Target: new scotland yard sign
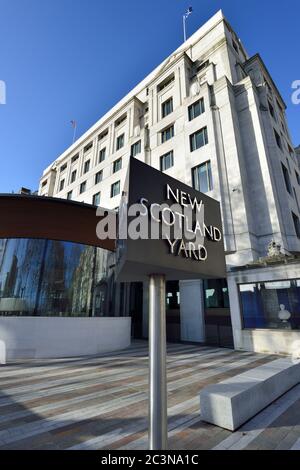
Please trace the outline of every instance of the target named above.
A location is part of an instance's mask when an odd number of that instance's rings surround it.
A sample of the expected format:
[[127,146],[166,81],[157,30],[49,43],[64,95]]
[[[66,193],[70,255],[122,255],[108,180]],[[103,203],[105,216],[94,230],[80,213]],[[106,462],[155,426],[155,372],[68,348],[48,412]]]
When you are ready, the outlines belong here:
[[119,220],[117,246],[117,281],[140,281],[152,274],[164,274],[166,279],[173,280],[209,278],[221,278],[226,276],[223,236],[219,203],[206,195],[134,158],[131,158],[123,191],[119,211]]

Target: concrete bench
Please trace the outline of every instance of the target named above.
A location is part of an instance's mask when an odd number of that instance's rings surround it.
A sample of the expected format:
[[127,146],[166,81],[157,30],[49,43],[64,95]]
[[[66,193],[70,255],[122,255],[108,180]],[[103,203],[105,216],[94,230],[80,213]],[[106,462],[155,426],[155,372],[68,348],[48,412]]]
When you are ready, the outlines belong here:
[[234,431],[235,430],[294,386],[300,383],[300,361],[296,362],[288,358],[282,358],[263,365],[216,384],[210,385],[204,388],[200,393],[200,398],[201,418],[205,421],[229,430]]

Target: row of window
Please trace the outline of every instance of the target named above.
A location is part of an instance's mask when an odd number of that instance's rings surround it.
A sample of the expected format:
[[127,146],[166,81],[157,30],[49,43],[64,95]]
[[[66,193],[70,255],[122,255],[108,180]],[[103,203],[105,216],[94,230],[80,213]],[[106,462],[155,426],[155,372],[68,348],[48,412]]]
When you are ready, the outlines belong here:
[[[286,166],[281,162],[281,166],[284,180],[286,189],[289,194],[294,197],[296,201],[298,206],[299,206],[298,200],[296,195],[296,191],[295,188],[292,187],[292,185],[290,177],[289,172]],[[295,173],[298,185],[300,185],[300,177],[297,171],[295,171]],[[300,209],[299,207],[299,211],[300,213]]]
[[[208,161],[193,168],[192,169],[192,184],[195,189],[204,193],[212,190],[213,188],[211,169],[211,165],[210,161]],[[160,171],[166,171],[174,165],[174,154],[172,150],[160,157]]]
[[[291,182],[288,169],[285,166],[281,161],[282,170],[286,188],[289,194],[295,199],[296,203],[299,212],[300,214],[300,208],[298,200],[295,189],[292,185]],[[292,216],[295,230],[297,237],[300,238],[300,222],[298,216],[292,212]],[[295,171],[296,177],[299,185],[300,179],[299,174]]]
[[[207,129],[203,128],[202,130],[196,132],[190,136],[190,143],[191,151],[194,151],[207,143]],[[188,107],[189,122],[205,112],[204,98],[201,98]],[[174,124],[161,131],[161,143],[164,143],[174,137]],[[162,104],[162,116],[165,117],[173,111],[173,98],[170,98],[163,103]],[[131,156],[134,157],[140,153],[141,153],[141,139],[131,146]],[[116,151],[120,150],[125,145],[125,134],[123,133],[117,137],[116,144]],[[100,163],[104,161],[106,157],[106,147],[99,150],[98,163]],[[113,164],[113,172],[119,171],[117,170],[121,168],[121,159],[117,159]],[[90,159],[84,162],[83,175],[90,171]],[[77,174],[77,170],[73,170],[70,179],[70,184],[76,181]],[[63,190],[65,186],[65,179],[61,179],[59,186],[59,191]],[[92,141],[84,148],[84,152],[90,150],[93,145]],[[79,154],[75,154],[70,162],[74,163],[79,158]],[[63,172],[67,167],[66,163],[60,167],[60,172]],[[100,133],[101,138],[105,137],[108,133],[108,129],[103,137]],[[45,185],[47,181],[43,181],[43,185]]]
[[[190,135],[190,151],[192,152],[200,148],[208,143],[208,139],[207,126]],[[160,170],[165,171],[170,168],[174,165],[173,149],[160,157]],[[167,140],[171,138],[173,126],[162,132],[168,132],[166,139]]]
[[[204,113],[205,111],[204,99],[202,98],[191,104],[188,108],[188,116],[190,122],[192,120]],[[171,97],[165,101],[161,104],[161,113],[162,119],[173,112],[173,98]]]
[[[194,189],[205,193],[212,190],[213,188],[211,169],[211,163],[212,162],[208,161],[193,168],[192,169],[192,182]],[[110,195],[111,198],[116,196],[120,194],[120,180],[111,184]],[[162,170],[166,169],[173,165],[173,150],[166,155],[166,159],[164,159],[164,166]],[[98,192],[93,195],[93,205],[100,205],[100,200],[101,194],[102,193]],[[72,191],[70,191],[67,196],[68,200],[72,198]],[[86,181],[80,186],[86,189]]]
[[[100,183],[102,181],[103,177],[103,170],[99,170],[95,175],[94,180],[94,184],[96,185]],[[122,160],[121,158],[117,160],[116,160],[113,165],[113,173],[115,173],[121,169],[122,165]],[[81,194],[86,191],[86,187],[87,181],[83,181],[80,185],[79,190],[79,194]],[[70,195],[69,199],[71,199],[72,195],[72,191],[71,191],[67,194]],[[61,185],[60,188],[61,191],[63,189],[63,185]],[[62,180],[61,183],[65,181],[63,180]]]
[[[113,183],[111,186],[110,194],[111,198],[116,196],[120,194],[120,180],[118,181]],[[100,202],[101,192],[99,191],[93,195],[93,205],[99,206]],[[86,181],[80,184],[80,193],[81,194],[86,191]],[[67,200],[71,200],[73,195],[73,191],[72,190],[67,193]]]
[[[205,193],[213,189],[211,169],[211,165],[210,161],[208,161],[193,168],[192,169],[192,182],[194,189]],[[300,240],[300,221],[298,216],[293,212],[291,212],[294,225],[296,235]],[[120,191],[120,180],[111,185],[111,192],[110,194],[111,198],[119,195]],[[100,191],[93,196],[93,205],[100,205]],[[68,193],[68,199],[71,199],[72,194]],[[173,158],[173,151],[172,156],[168,158]]]
[[[118,181],[113,183],[111,186],[110,196],[111,198],[116,196],[120,194],[120,180]],[[98,192],[97,193],[93,195],[93,202],[92,200],[93,205],[98,206],[100,203],[101,194],[102,193]]]
[[282,145],[282,140],[285,140],[285,141],[287,148],[288,151],[291,157],[293,158],[294,154],[294,150],[291,147],[288,142],[284,139],[283,134],[279,135],[278,133],[274,128],[274,133],[276,142],[278,147],[279,147],[281,151],[284,151],[283,144]]
[[[131,146],[131,156],[134,156],[133,157],[137,155],[141,152],[141,140],[138,141]],[[122,166],[122,158],[119,158],[113,162],[113,173],[120,170]],[[101,149],[100,148],[98,159],[98,164],[104,161],[106,157],[106,147],[105,147]],[[84,174],[88,173],[90,169],[90,160],[88,160],[84,163],[83,174]],[[76,169],[72,171],[70,179],[70,184],[72,184],[76,179],[77,175],[77,171]],[[65,184],[65,178],[60,181],[59,191],[63,191]],[[99,173],[103,173],[101,172],[96,173],[96,177]],[[123,134],[122,136],[118,136],[120,137],[124,136]]]
[[[113,162],[113,173],[115,173],[121,169],[122,167],[122,158],[119,158]],[[103,170],[99,170],[95,175],[95,180],[94,184],[97,184],[101,182],[103,178]],[[70,184],[74,182],[75,182],[77,174],[77,170],[73,170],[71,174],[70,183]],[[88,172],[90,168],[90,160],[89,160],[85,162],[84,167],[84,174]],[[61,179],[59,187],[59,191],[63,191],[65,184],[65,179]],[[80,194],[85,191],[85,185],[86,181],[80,184]],[[104,161],[100,159],[103,158],[104,153],[101,150],[100,152],[99,161]],[[104,150],[106,149],[101,149]]]
[[[200,148],[208,143],[208,139],[207,126],[190,135],[190,151],[192,152]],[[173,151],[170,151],[161,157],[160,163],[161,171],[164,171],[173,166]],[[162,131],[161,134],[162,142],[166,142],[174,136],[174,126],[172,125]],[[141,140],[133,144],[131,148],[131,156],[134,157],[141,152]],[[115,173],[122,168],[122,157],[113,162],[113,173]],[[102,181],[103,172],[101,171],[97,172],[95,176],[95,185]],[[106,148],[102,148],[99,153],[99,163],[105,159]],[[84,164],[84,174],[90,170],[90,160],[87,160]],[[73,170],[71,174],[70,183],[72,183],[76,180],[77,170]],[[59,187],[59,191],[63,191],[65,184],[65,179],[61,179]],[[80,193],[85,191],[85,181],[80,186]]]

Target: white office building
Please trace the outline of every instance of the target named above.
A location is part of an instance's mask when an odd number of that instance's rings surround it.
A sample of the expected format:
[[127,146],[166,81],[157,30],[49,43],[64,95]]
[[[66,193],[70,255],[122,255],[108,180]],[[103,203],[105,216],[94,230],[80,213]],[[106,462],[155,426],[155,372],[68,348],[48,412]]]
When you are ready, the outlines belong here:
[[[139,159],[220,201],[221,207],[228,274],[229,296],[226,280],[168,282],[167,298],[168,338],[186,341],[205,342],[227,346],[231,344],[231,334],[235,348],[249,350],[290,353],[294,342],[300,339],[300,272],[296,254],[300,251],[300,168],[289,132],[285,114],[286,106],[259,53],[250,58],[241,42],[220,10],[72,145],[44,170],[40,183],[39,194],[74,200],[113,209],[118,207],[130,156]],[[135,334],[146,337],[147,333],[147,285],[135,287],[139,293],[130,301],[135,286],[119,286],[118,291],[124,315],[132,315]]]

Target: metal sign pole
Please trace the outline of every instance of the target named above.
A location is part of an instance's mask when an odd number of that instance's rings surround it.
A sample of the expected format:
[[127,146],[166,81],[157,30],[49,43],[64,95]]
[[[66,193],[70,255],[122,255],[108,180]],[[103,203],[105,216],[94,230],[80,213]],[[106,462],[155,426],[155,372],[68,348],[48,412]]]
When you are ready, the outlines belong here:
[[149,390],[149,446],[150,450],[167,450],[167,391],[166,368],[166,304],[165,306],[166,285],[165,276],[158,274],[150,275],[149,290],[149,360],[150,364],[149,369],[150,373],[149,378],[150,385]]

